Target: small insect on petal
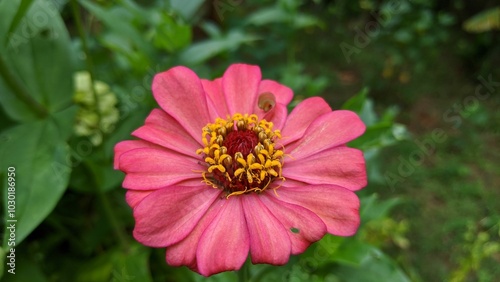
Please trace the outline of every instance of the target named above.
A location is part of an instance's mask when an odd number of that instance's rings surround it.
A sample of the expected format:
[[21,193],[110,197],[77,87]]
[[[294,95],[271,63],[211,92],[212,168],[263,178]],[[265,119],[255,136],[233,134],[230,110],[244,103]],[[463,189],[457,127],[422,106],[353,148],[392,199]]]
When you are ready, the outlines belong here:
[[274,94],[270,92],[264,92],[259,96],[258,103],[258,107],[264,111],[264,112],[268,112],[273,109],[276,104],[276,99]]

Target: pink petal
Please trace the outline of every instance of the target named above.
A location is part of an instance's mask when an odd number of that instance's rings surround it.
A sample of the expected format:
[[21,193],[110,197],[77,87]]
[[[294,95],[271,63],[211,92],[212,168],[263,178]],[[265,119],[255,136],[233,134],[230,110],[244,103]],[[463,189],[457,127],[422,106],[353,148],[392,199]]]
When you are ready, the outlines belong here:
[[205,276],[209,276],[220,272],[232,270],[238,270],[243,264],[248,256],[249,248],[249,236],[241,201],[241,196],[231,197],[225,201],[224,206],[203,233],[200,239],[197,250],[197,260],[199,273]]
[[289,154],[294,158],[298,160],[317,153],[327,149],[342,145],[354,139],[364,133],[366,127],[357,114],[353,112],[345,110],[338,110],[323,115],[315,119],[307,129],[302,139],[298,140],[296,147],[287,152]]
[[126,201],[131,208],[133,208],[146,197],[151,193],[155,191],[155,190],[148,191],[140,190],[127,190],[126,195]]
[[143,244],[153,247],[165,247],[178,242],[185,238],[193,229],[197,224],[201,218],[221,192],[206,185],[201,185],[197,187],[172,186],[167,189],[160,189],[153,192],[142,200],[133,210],[134,217],[136,222],[133,234],[136,239]]
[[226,199],[220,197],[215,200],[205,214],[194,228],[185,239],[167,248],[166,253],[166,259],[167,263],[173,266],[181,266],[185,265],[194,270],[198,271],[196,260],[196,253],[200,238],[207,227],[211,224],[213,220],[219,213],[222,207],[224,207]]
[[200,80],[196,74],[191,70],[182,66],[178,66],[167,71],[156,75],[153,80],[152,89],[155,99],[163,110],[179,122],[186,131],[196,140],[200,139],[202,129],[211,119],[208,107],[205,93]]
[[225,97],[222,90],[222,78],[218,78],[212,81],[204,79],[201,79],[202,85],[207,95],[216,109],[217,117],[225,118],[229,113],[226,102]]
[[283,138],[282,140],[284,146],[292,142],[301,138],[309,125],[317,118],[322,115],[331,112],[331,108],[326,102],[325,100],[319,97],[313,97],[304,100],[297,105],[290,114],[284,126],[281,134]]
[[201,136],[198,142],[192,138],[177,121],[160,109],[154,109],[150,114],[146,120],[145,125],[139,128],[132,133],[133,136],[181,153],[190,156],[196,156],[196,150],[202,147]]
[[335,147],[307,157],[302,159],[287,158],[286,163],[283,169],[283,176],[288,180],[293,179],[312,184],[332,184],[344,187],[353,191],[361,189],[367,185],[367,181],[365,161],[363,154],[360,150],[342,146],[340,147]]
[[114,169],[119,169],[120,163],[120,157],[125,153],[131,150],[137,149],[140,148],[158,148],[160,147],[149,142],[147,142],[140,140],[125,140],[127,141],[122,141],[116,144],[114,148]]
[[359,210],[359,200],[355,193],[342,187],[334,185],[308,185],[310,186],[286,187],[282,187],[278,190],[279,200],[301,206],[313,212],[322,219],[326,226],[328,233],[340,236],[350,236],[356,233],[360,223]]
[[245,64],[232,64],[225,72],[222,79],[222,86],[229,112],[232,115],[236,113],[247,114],[245,113],[251,114],[256,104],[257,97],[257,93],[261,79],[261,72],[259,67]]
[[127,173],[122,186],[129,189],[150,190],[161,188],[189,179],[198,179],[201,181],[202,176],[200,171],[203,171],[203,167],[198,164],[199,160],[189,157],[180,154],[166,149],[146,148],[138,148],[140,149],[131,150],[121,155],[119,162],[119,169]]
[[286,121],[288,113],[287,107],[285,105],[281,104],[276,104],[276,105],[272,110],[265,114],[262,118],[268,121],[274,122],[273,123],[273,130],[281,130],[283,127]]
[[275,81],[271,80],[262,80],[259,85],[258,94],[263,94],[261,93],[269,92],[275,95],[276,99],[276,102],[282,104],[286,106],[290,103],[293,97],[293,92],[290,88]]
[[250,250],[252,263],[266,263],[274,265],[282,265],[288,262],[291,251],[291,243],[288,234],[290,231],[285,229],[281,223],[268,209],[259,199],[259,195],[253,193],[242,196],[242,203],[244,207],[244,211],[250,237]]
[[273,193],[265,193],[260,196],[260,199],[281,223],[286,229],[291,242],[291,250],[292,254],[299,254],[305,251],[310,244],[321,239],[326,234],[327,230],[326,226],[318,216],[309,210],[300,206],[284,202]]

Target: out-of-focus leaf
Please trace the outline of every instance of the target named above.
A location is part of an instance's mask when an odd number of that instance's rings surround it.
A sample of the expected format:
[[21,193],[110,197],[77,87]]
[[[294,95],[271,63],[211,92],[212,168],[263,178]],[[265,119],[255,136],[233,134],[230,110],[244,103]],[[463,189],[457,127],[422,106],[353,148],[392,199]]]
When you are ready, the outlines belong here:
[[[113,164],[109,163],[102,164],[90,163],[88,165],[92,171],[95,178],[98,186],[99,186],[101,191],[106,192],[111,189],[119,185],[123,178],[123,173],[119,171],[113,169]],[[95,187],[93,190],[95,191]]]
[[16,260],[16,271],[14,275],[8,273],[4,275],[6,279],[1,281],[18,282],[23,282],[27,281],[34,282],[44,282],[49,281],[45,275],[38,265],[32,261],[22,256],[18,256]]
[[185,20],[187,20],[192,19],[195,14],[204,2],[203,0],[193,0],[189,1],[179,0],[170,0],[170,4],[171,8],[181,15]]
[[489,31],[495,29],[500,29],[500,7],[495,7],[479,13],[470,18],[464,22],[463,27],[466,31],[473,33],[477,33]]
[[206,21],[202,23],[201,22],[200,27],[213,39],[222,37],[222,33],[220,29],[217,25],[212,22],[208,21]]
[[390,211],[396,206],[402,202],[399,198],[394,198],[386,200],[379,200],[377,194],[373,194],[367,197],[361,198],[361,214],[362,222],[366,222],[374,220],[381,219],[388,216]]
[[246,24],[260,26],[278,22],[286,22],[291,20],[291,16],[287,12],[282,9],[278,7],[272,7],[270,8],[266,8],[260,9],[254,13],[249,16],[246,21]]
[[117,7],[106,9],[87,0],[79,0],[79,3],[83,6],[108,27],[113,33],[113,37],[118,37],[122,43],[123,47],[119,44],[115,45],[116,50],[124,54],[133,50],[140,59],[133,62],[141,62],[142,65],[149,65],[150,63],[147,54],[152,54],[152,49],[150,45],[141,34],[138,28],[133,26],[133,20],[134,16],[128,9],[121,7]]
[[348,100],[342,105],[342,109],[349,110],[359,113],[362,109],[365,103],[369,89],[365,86],[361,91],[354,96],[352,97]]
[[25,15],[27,11],[31,5],[33,1],[34,0],[21,0],[21,2],[17,11],[8,29],[5,39],[5,44],[10,38],[10,36],[13,31],[16,30],[21,20]]
[[151,274],[149,272],[148,261],[150,249],[147,248],[138,244],[133,244],[127,252],[116,250],[106,253],[87,263],[81,266],[80,270],[76,275],[74,281],[142,281],[147,282],[152,280]]
[[246,25],[254,25],[259,26],[266,25],[274,23],[287,23],[291,24],[293,28],[299,29],[314,26],[323,26],[323,23],[317,18],[313,16],[301,13],[292,13],[288,12],[281,7],[277,6],[273,7],[260,9],[254,13],[250,15],[246,21]]
[[[0,53],[6,62],[10,72],[20,80],[27,93],[50,113],[54,113],[70,105],[73,89],[71,72],[73,72],[72,59],[70,53],[70,41],[68,33],[56,7],[49,1],[36,0],[30,7],[26,13],[24,18],[13,32],[7,46],[0,45]],[[16,121],[27,121],[36,119],[35,113],[23,102],[18,99],[7,85],[0,78],[0,102],[7,114]],[[0,34],[5,34],[19,4],[20,0],[0,1]]]
[[233,30],[226,36],[222,38],[208,40],[194,44],[189,47],[182,52],[179,57],[179,61],[183,64],[191,65],[198,64],[226,51],[235,49],[242,44],[254,41],[259,39],[258,37],[251,35],[244,34],[239,31],[235,31]]
[[192,34],[191,33],[191,26],[184,24],[178,22],[170,15],[161,11],[158,16],[158,20],[155,21],[153,25],[152,34],[154,44],[158,47],[166,50],[170,52],[174,52],[187,46],[191,41]]
[[336,251],[334,256],[332,257],[334,261],[344,264],[356,266],[360,266],[361,264],[371,252],[373,247],[360,241],[356,240],[349,240],[344,241]]
[[354,244],[351,246],[346,246],[346,252],[353,252],[350,256],[354,259],[362,258],[358,265],[351,265],[345,264],[335,269],[335,275],[342,281],[354,281],[365,282],[380,281],[403,282],[409,282],[410,280],[407,276],[393,260],[378,249],[372,246],[361,243],[358,243],[358,247]]
[[[2,173],[6,173],[8,167],[15,167],[15,180],[16,202],[15,217],[17,221],[16,228],[16,244],[18,244],[38,226],[53,209],[66,189],[71,171],[71,167],[68,161],[69,147],[61,138],[59,130],[53,122],[49,120],[23,124],[4,131],[1,137],[0,154],[0,166]],[[11,218],[6,209],[7,193],[7,181],[5,181],[2,188],[5,210],[6,220]],[[7,243],[4,236],[3,245]]]
[[293,23],[294,27],[298,29],[312,27],[316,26],[321,27],[325,26],[324,25],[319,19],[313,16],[305,14],[299,14],[294,17]]

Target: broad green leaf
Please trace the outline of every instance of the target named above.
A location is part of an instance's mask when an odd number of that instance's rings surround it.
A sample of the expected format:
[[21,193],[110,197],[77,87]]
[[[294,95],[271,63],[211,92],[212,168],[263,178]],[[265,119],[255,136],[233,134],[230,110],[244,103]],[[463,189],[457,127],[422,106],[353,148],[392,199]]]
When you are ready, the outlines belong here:
[[[27,11],[25,17],[13,32],[6,46],[0,45],[0,54],[6,62],[9,72],[18,79],[27,94],[50,113],[55,113],[72,104],[71,99],[73,91],[72,78],[73,71],[69,35],[57,9],[51,1],[36,0]],[[10,118],[19,121],[29,121],[37,118],[32,109],[19,99],[5,81],[0,78],[0,103]],[[5,33],[20,4],[20,0],[0,1],[0,34]]]
[[21,20],[25,15],[27,11],[31,5],[33,1],[34,0],[22,0],[20,5],[8,29],[7,35],[5,39],[5,44],[10,39],[10,35],[18,26]]
[[213,39],[197,43],[192,45],[186,49],[181,53],[179,57],[179,61],[183,64],[191,65],[198,64],[226,51],[235,49],[242,44],[254,41],[258,39],[258,37],[250,35],[245,34],[238,31],[233,30],[226,36],[222,38]]
[[470,18],[464,22],[463,27],[466,31],[474,33],[484,32],[496,29],[500,29],[500,7],[496,7],[484,11],[477,14]]
[[[16,246],[38,226],[53,209],[63,194],[67,186],[71,169],[71,165],[68,158],[69,154],[69,147],[61,138],[60,130],[51,119],[16,126],[4,131],[0,139],[0,163],[1,173],[5,176],[9,167],[15,168],[15,190],[16,204],[14,216],[16,220]],[[7,181],[4,181],[2,190],[4,194],[3,201],[6,218],[4,220],[10,219],[10,213],[7,213]],[[3,247],[7,243],[4,236]]]
[[393,260],[378,249],[372,246],[362,243],[358,243],[358,246],[347,247],[346,251],[353,252],[350,257],[361,260],[358,265],[342,265],[334,270],[335,275],[340,278],[340,281],[350,281],[365,282],[380,281],[403,282],[409,282],[410,280],[406,274],[401,269]]

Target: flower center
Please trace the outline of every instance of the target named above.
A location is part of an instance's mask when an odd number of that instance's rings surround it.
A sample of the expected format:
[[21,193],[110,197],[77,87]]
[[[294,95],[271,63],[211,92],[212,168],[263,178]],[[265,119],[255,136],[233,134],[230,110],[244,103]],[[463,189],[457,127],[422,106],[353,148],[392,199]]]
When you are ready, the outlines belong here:
[[207,124],[202,131],[202,141],[205,147],[197,150],[197,154],[200,154],[207,165],[207,170],[202,173],[204,182],[216,188],[225,190],[227,197],[251,192],[263,193],[276,178],[284,180],[281,174],[284,154],[282,150],[275,148],[277,139],[281,138],[280,130],[273,130],[273,123],[265,120],[259,120],[256,115],[241,114],[237,113],[226,119],[217,118],[214,123]]

